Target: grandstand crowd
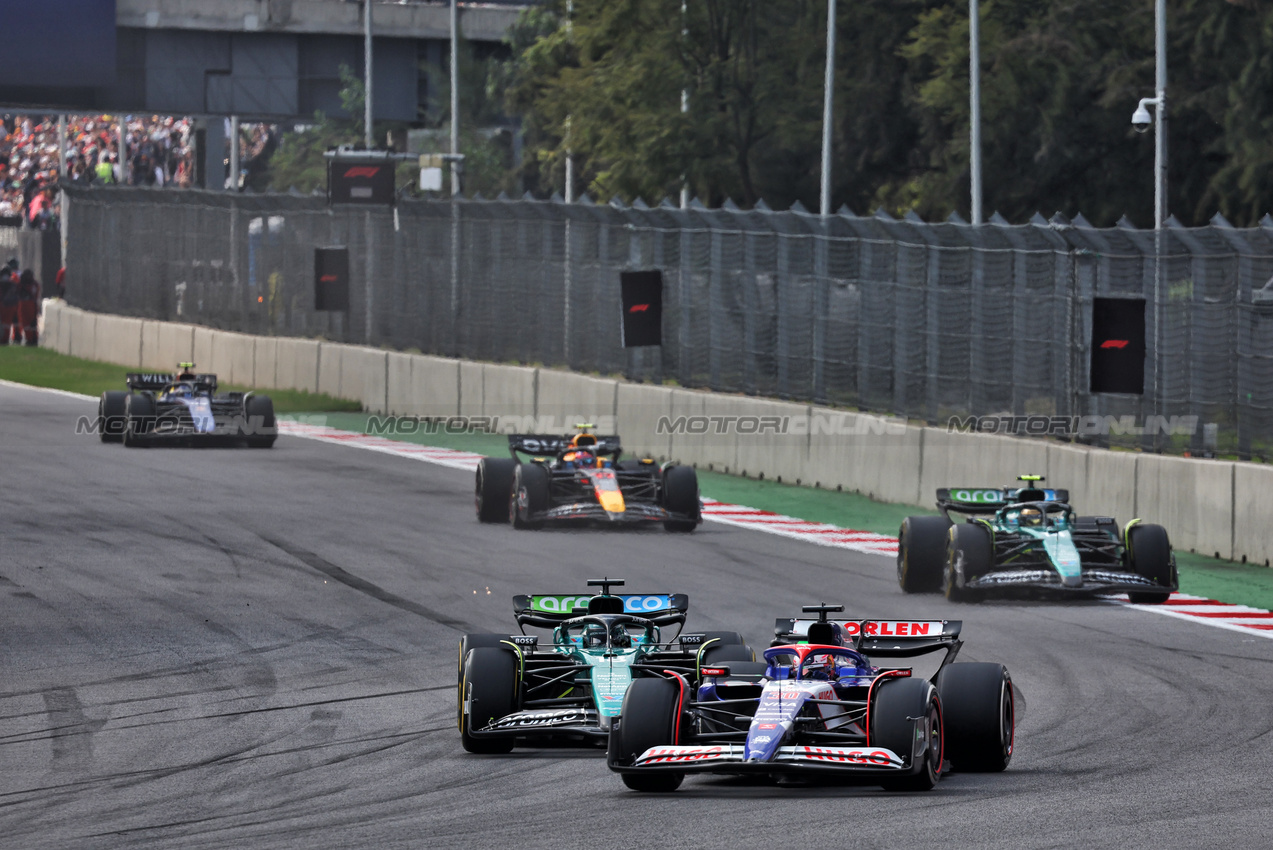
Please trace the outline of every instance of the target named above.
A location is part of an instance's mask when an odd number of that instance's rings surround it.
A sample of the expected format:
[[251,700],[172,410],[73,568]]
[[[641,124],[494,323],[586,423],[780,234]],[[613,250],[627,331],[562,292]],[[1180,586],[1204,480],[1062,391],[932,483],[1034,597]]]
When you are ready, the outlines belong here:
[[[61,180],[77,184],[116,184],[190,188],[194,181],[195,149],[192,119],[179,116],[67,116],[65,162],[65,173]],[[26,225],[38,228],[56,227],[59,219],[57,188],[59,184],[59,136],[57,116],[5,115],[0,120],[0,221],[13,221],[20,217]],[[239,138],[240,160],[244,165],[238,186],[248,167],[271,148],[276,130],[268,125],[245,126]],[[125,141],[124,156],[120,154],[119,144],[121,125]]]

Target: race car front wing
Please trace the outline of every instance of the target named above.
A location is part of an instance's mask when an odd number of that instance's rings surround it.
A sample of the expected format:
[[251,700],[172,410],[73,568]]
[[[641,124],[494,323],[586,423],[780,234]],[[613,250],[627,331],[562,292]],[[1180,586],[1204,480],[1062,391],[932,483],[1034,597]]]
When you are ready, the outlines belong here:
[[892,750],[874,746],[816,746],[800,745],[779,747],[770,760],[745,759],[743,745],[734,744],[692,746],[673,745],[651,747],[636,758],[631,765],[620,765],[612,761],[607,764],[614,772],[635,774],[658,771],[682,773],[714,773],[784,775],[804,773],[826,773],[849,774],[866,778],[895,778],[913,772],[913,766]]

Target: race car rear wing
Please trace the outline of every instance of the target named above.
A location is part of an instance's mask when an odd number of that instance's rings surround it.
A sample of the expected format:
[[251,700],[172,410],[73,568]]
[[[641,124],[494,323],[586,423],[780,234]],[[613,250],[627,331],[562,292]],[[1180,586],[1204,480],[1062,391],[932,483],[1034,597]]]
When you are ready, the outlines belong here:
[[[510,452],[516,459],[518,452],[529,455],[554,456],[570,448],[571,438],[559,435],[523,434],[510,434],[508,438]],[[596,435],[596,445],[590,449],[596,454],[605,455],[618,455],[622,449],[619,435]]]
[[[835,620],[847,637],[854,640],[854,648],[871,656],[904,658],[918,656],[941,650],[949,652],[945,663],[951,661],[962,643],[959,639],[963,621],[935,620],[873,620]],[[775,622],[775,645],[806,642],[810,624],[820,622],[816,619],[778,618]]]
[[[169,373],[126,373],[126,385],[130,390],[139,391],[162,391],[177,381],[177,375]],[[198,386],[207,387],[211,392],[215,392],[217,385],[217,378],[215,374],[195,374],[190,382]]]
[[[937,507],[944,515],[948,510],[968,515],[993,513],[999,509],[1018,500],[1021,489],[1009,489],[978,487],[962,487],[960,488],[940,488],[936,491]],[[1067,489],[1042,489],[1043,500],[1050,501],[1069,502],[1069,494]]]
[[[550,628],[573,618],[588,614],[590,601],[599,598],[593,595],[563,594],[538,594],[534,595],[517,595],[513,596],[514,610],[518,624]],[[605,613],[621,613],[652,620],[657,625],[683,623],[688,609],[688,594],[615,594],[611,597],[622,601],[623,610]]]

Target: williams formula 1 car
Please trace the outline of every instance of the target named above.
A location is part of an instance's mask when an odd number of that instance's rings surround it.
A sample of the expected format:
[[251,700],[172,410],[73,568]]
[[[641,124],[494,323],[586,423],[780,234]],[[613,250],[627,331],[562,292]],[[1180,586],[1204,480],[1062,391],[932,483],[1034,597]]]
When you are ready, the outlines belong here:
[[[1011,679],[1005,667],[994,663],[951,663],[962,644],[959,621],[866,620],[830,622],[827,614],[843,611],[843,606],[804,606],[819,619],[778,619],[775,645],[764,651],[764,662],[703,665],[697,683],[669,669],[662,677],[634,681],[625,698],[620,718],[611,724],[607,763],[633,791],[674,791],[687,773],[751,774],[776,778],[819,775],[906,791],[928,791],[939,781],[948,762],[954,770],[973,772],[1003,771],[1011,760],[1014,745],[1015,705]],[[939,651],[946,653],[931,680],[913,676],[910,668],[876,666],[869,657],[912,657]]]
[[268,396],[236,392],[217,396],[217,375],[193,373],[194,363],[181,363],[177,374],[153,374],[131,373],[126,376],[128,391],[106,391],[99,400],[98,429],[102,442],[122,442],[130,448],[160,444],[185,445],[243,445],[256,448],[268,448],[274,444],[278,431],[272,401]]
[[[898,576],[900,586],[907,593],[941,591],[951,600],[972,600],[992,592],[1023,591],[1050,591],[1087,594],[1127,592],[1133,603],[1162,603],[1179,587],[1175,559],[1165,528],[1133,519],[1121,530],[1113,517],[1074,515],[1067,490],[1040,489],[1041,476],[1022,475],[1023,487],[1001,489],[972,487],[937,490],[937,504],[942,516],[915,516],[904,519],[899,533]],[[951,521],[951,512],[964,517],[962,522]]]
[[695,468],[670,463],[660,466],[650,459],[621,460],[622,449],[618,436],[599,436],[586,432],[590,425],[579,425],[582,432],[564,437],[520,434],[508,436],[511,458],[482,458],[476,473],[476,512],[481,522],[511,522],[515,528],[539,528],[545,523],[575,523],[586,520],[607,523],[661,522],[668,531],[692,532],[701,521],[701,505]]
[[[521,634],[469,634],[460,639],[458,721],[463,748],[472,753],[507,753],[518,739],[555,738],[578,742],[604,742],[631,684],[674,671],[684,680],[698,682],[702,665],[754,660],[754,653],[736,632],[681,633],[689,602],[684,594],[612,595],[609,588],[625,584],[621,580],[589,580],[588,585],[603,589],[596,597],[565,594],[514,596],[514,609]],[[526,635],[526,626],[552,630],[548,645],[541,645],[538,635]],[[676,625],[678,634],[672,641],[663,640],[661,628]]]

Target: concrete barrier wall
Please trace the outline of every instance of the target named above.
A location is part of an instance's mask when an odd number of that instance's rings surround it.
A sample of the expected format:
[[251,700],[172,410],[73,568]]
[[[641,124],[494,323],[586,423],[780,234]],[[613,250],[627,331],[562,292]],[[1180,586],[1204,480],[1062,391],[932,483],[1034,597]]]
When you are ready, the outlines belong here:
[[1233,489],[1234,464],[1205,460],[1142,454],[1137,465],[1137,516],[1166,526],[1174,547],[1228,559],[1232,556]]
[[387,376],[387,352],[366,347],[342,346],[341,360],[340,397],[359,401],[368,412],[383,413],[388,411],[386,394]]
[[66,353],[76,357],[91,359],[95,356],[95,343],[96,315],[83,311],[73,311],[69,317],[69,344]]
[[386,392],[388,412],[401,415],[425,417],[454,416],[459,414],[459,361],[429,356],[390,352],[387,356],[388,371]]
[[908,426],[901,420],[821,408],[811,408],[807,458],[802,481],[822,488],[856,491],[880,500],[908,504],[923,504],[927,501],[920,491],[921,447],[922,429]]
[[[528,414],[536,415],[536,389],[539,370],[534,368],[491,364],[481,364],[482,405],[480,415],[488,417],[523,417]],[[462,392],[464,396],[469,396],[468,385],[463,383]]]
[[274,388],[279,387],[277,376],[277,365],[278,337],[254,337],[253,362],[253,370],[250,385],[254,387],[265,387]]
[[153,370],[170,370],[180,361],[193,360],[200,370],[219,374],[224,382],[310,391],[358,400],[370,411],[429,416],[533,417],[562,430],[583,419],[619,433],[631,454],[830,489],[854,490],[885,501],[931,506],[938,486],[1006,486],[1023,472],[1046,474],[1050,486],[1069,488],[1073,505],[1083,514],[1115,516],[1123,523],[1135,517],[1167,526],[1176,548],[1263,564],[1273,561],[1273,503],[1265,497],[1273,486],[1273,467],[1092,449],[1035,440],[921,428],[875,416],[746,397],[635,384],[546,369],[468,362],[301,339],[257,337],[194,326],[88,313],[55,300],[45,301],[43,345],[63,353]]
[[739,470],[758,470],[764,472],[766,478],[789,483],[806,483],[809,454],[808,428],[810,407],[784,402],[744,397],[729,397],[726,405],[727,415],[737,417],[731,421],[735,435],[735,462]]
[[619,381],[548,369],[538,369],[535,406],[536,432],[550,429],[554,432],[564,432],[579,423],[592,423],[600,434],[617,432],[616,403]]
[[318,382],[320,343],[315,340],[280,338],[276,340],[275,386],[284,389],[302,390],[313,393],[318,392]]
[[1269,532],[1273,521],[1271,516],[1269,495],[1273,490],[1273,466],[1248,463],[1235,463],[1233,471],[1233,515],[1232,530],[1233,548],[1232,557],[1237,560],[1268,566],[1273,562],[1273,535]]
[[660,418],[671,416],[673,390],[666,387],[619,382],[616,391],[616,424],[626,450],[633,455],[650,457],[661,462],[671,458],[672,449],[670,435],[660,431],[658,425]]

